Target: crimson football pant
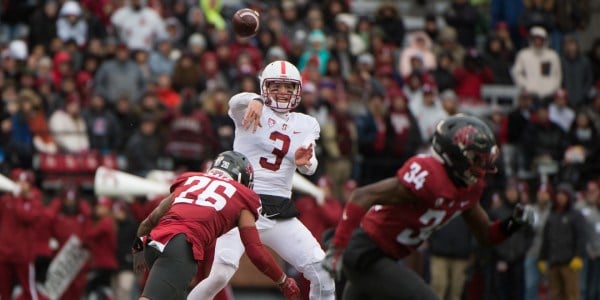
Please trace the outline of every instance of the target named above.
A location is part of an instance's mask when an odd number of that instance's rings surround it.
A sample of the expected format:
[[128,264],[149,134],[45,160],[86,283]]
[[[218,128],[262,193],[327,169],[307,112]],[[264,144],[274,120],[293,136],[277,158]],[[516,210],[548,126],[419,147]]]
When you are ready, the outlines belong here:
[[13,279],[17,279],[23,290],[22,293],[21,299],[29,299],[38,300],[35,282],[35,269],[33,263],[22,263],[22,264],[7,262],[0,262],[0,299],[11,299],[13,287],[18,283]]
[[345,287],[343,295],[343,300],[407,300],[411,299],[420,300],[435,300],[439,299],[427,283],[418,275],[407,267],[401,264],[396,260],[387,257],[369,237],[368,234],[359,228],[354,232],[350,241],[344,253],[343,260],[343,267],[344,273],[348,280]]

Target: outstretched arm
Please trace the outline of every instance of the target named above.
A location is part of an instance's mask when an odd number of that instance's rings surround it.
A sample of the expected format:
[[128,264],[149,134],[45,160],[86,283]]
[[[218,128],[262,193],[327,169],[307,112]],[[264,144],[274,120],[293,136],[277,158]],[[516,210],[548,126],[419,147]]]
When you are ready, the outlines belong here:
[[238,224],[241,240],[245,247],[247,255],[254,265],[264,274],[277,283],[280,289],[287,299],[295,299],[299,297],[300,291],[295,282],[292,278],[288,278],[261,242],[255,224],[254,214],[247,210],[242,210],[239,219]]
[[495,245],[500,243],[507,239],[512,234],[525,225],[531,225],[533,222],[533,213],[531,208],[518,205],[515,208],[511,216],[503,220],[499,220],[491,222],[488,216],[479,203],[477,203],[471,208],[462,213],[463,218],[480,243],[486,245]]
[[246,130],[252,127],[254,133],[258,127],[262,127],[260,120],[264,103],[264,101],[261,96],[255,93],[239,93],[233,96],[232,96],[228,104],[229,106],[229,115],[235,123],[236,127],[240,127],[240,126]]

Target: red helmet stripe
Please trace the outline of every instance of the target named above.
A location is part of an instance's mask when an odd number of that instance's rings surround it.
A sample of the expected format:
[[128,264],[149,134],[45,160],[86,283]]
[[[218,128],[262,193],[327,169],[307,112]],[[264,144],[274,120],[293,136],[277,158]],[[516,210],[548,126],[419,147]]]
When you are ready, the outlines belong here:
[[281,63],[281,74],[284,75],[286,74],[286,65],[284,61],[279,62]]

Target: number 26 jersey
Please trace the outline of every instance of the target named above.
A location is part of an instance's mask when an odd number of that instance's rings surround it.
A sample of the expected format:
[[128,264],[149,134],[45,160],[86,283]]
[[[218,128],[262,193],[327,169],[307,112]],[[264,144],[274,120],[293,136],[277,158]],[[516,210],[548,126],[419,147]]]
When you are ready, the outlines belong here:
[[379,247],[390,257],[399,259],[407,255],[415,249],[430,236],[433,231],[447,223],[451,219],[459,215],[463,211],[469,209],[478,202],[486,183],[481,178],[473,185],[466,187],[457,187],[448,175],[442,162],[430,155],[418,155],[411,158],[397,171],[396,178],[415,195],[418,200],[416,203],[406,203],[399,205],[377,205],[371,208],[360,223],[362,227]]
[[170,239],[177,234],[184,233],[188,242],[192,244],[195,260],[203,260],[206,249],[212,247],[218,237],[237,226],[240,214],[243,209],[249,210],[257,220],[261,205],[258,195],[237,181],[222,178],[198,172],[187,172],[177,178],[171,187],[171,192],[173,199],[172,205],[166,214],[161,218],[156,226],[150,233],[152,240],[151,244],[163,249]]

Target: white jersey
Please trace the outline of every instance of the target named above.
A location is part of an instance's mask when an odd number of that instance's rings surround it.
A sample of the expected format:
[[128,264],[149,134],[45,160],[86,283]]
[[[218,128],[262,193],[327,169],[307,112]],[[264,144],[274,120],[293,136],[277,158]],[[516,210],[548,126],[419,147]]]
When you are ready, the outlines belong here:
[[265,194],[289,198],[291,197],[292,179],[296,168],[294,154],[299,147],[306,147],[312,143],[314,147],[315,140],[319,139],[320,128],[315,118],[301,113],[277,113],[267,106],[263,106],[263,111],[260,121],[262,125],[253,134],[252,129],[244,130],[242,122],[248,103],[261,95],[253,93],[240,93],[233,96],[229,102],[229,115],[233,120],[236,126],[233,150],[244,154],[250,161],[254,170],[254,191],[258,194]]

